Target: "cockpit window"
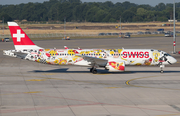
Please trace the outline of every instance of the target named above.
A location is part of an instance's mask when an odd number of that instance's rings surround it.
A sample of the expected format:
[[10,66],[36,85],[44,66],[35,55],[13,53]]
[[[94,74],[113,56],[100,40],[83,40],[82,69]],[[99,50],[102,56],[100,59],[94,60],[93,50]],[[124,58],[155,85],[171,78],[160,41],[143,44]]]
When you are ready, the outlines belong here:
[[170,54],[166,53],[165,52],[164,56],[172,56]]

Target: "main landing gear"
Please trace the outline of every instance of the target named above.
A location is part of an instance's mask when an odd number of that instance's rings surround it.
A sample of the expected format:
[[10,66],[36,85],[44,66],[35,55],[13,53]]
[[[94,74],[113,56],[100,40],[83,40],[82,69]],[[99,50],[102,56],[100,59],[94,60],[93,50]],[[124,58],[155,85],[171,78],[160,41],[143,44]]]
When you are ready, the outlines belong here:
[[94,73],[92,74],[97,74],[97,72],[96,68],[92,67],[90,70],[90,72]]

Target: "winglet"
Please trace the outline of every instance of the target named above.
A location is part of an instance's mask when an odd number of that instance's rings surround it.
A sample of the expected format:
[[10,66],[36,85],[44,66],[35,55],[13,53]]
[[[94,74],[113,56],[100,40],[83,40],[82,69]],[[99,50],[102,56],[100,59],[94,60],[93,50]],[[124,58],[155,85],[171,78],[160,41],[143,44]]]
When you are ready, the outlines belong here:
[[78,50],[82,50],[79,46],[78,49]]
[[65,49],[70,49],[66,46],[64,46]]

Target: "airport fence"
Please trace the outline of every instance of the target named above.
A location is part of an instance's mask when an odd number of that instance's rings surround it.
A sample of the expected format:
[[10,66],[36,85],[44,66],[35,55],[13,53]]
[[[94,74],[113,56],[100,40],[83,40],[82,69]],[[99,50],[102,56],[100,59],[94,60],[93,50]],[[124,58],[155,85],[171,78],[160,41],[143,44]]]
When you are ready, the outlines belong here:
[[[27,33],[28,37],[33,38],[58,38],[56,37],[63,38],[65,36],[73,37],[77,37],[90,36],[98,36],[98,34],[89,34],[85,33],[87,34],[80,33],[82,34],[70,33],[65,34],[59,33],[54,33],[50,34],[28,34]],[[6,34],[4,35],[0,35],[0,38],[11,38],[11,35],[10,34]]]

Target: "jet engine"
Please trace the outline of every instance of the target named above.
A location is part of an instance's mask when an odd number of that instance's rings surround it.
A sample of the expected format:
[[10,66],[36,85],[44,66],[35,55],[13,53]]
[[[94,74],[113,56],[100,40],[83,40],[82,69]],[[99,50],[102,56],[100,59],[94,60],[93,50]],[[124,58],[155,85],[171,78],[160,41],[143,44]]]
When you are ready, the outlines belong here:
[[121,61],[109,61],[106,66],[106,67],[104,68],[109,69],[110,72],[124,72],[125,70],[125,63]]

